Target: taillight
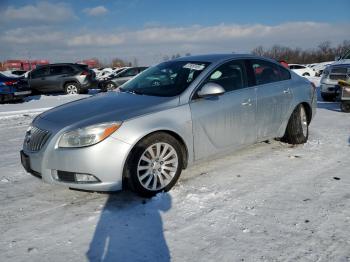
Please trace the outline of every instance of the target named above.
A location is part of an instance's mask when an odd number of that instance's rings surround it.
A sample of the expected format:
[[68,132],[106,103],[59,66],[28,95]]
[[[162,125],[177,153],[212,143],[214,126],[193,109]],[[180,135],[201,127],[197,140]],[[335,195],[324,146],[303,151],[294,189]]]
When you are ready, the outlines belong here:
[[12,81],[7,81],[3,82],[5,83],[5,85],[9,86],[13,85],[17,83],[17,81],[11,80]]
[[85,76],[89,75],[89,72],[88,71],[84,71],[79,75],[85,75]]

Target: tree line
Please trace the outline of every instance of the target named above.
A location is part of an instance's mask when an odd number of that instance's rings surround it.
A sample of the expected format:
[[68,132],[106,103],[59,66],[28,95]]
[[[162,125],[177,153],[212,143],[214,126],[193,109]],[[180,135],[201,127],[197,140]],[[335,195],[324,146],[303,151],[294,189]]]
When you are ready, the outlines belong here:
[[260,46],[257,47],[252,50],[252,54],[270,58],[279,61],[283,60],[288,63],[292,63],[307,64],[324,62],[329,61],[334,61],[336,57],[338,57],[345,54],[346,51],[350,50],[350,40],[344,40],[343,42],[335,46],[331,46],[331,42],[327,41],[320,43],[316,48],[304,50],[300,48],[292,48],[284,46],[279,45],[275,45],[270,48],[265,49],[264,47]]
[[[279,61],[283,60],[289,63],[307,64],[324,62],[329,61],[334,61],[336,57],[338,57],[345,54],[346,51],[350,50],[350,40],[344,40],[343,42],[335,46],[332,46],[330,41],[326,41],[319,44],[317,47],[309,49],[293,48],[285,46],[279,45],[275,45],[269,48],[264,48],[263,46],[259,46],[255,48],[250,52],[253,54],[269,58]],[[113,59],[111,63],[103,63],[99,62],[99,65],[105,67],[115,67],[134,66],[138,66],[138,61],[136,57],[132,62],[117,57]],[[170,55],[163,55],[162,60],[167,61],[178,58],[184,56],[189,56],[192,54],[188,52],[184,54],[177,53]],[[98,59],[95,60],[99,61]]]

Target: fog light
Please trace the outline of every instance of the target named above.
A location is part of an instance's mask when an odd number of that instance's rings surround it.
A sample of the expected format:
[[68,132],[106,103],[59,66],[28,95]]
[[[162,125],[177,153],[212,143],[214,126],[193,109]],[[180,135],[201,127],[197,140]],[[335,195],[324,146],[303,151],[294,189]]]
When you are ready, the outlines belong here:
[[51,170],[51,174],[53,178],[53,179],[58,180],[59,180],[58,174],[57,170]]
[[76,183],[77,182],[89,183],[94,182],[99,182],[99,180],[95,177],[93,175],[85,174],[80,174],[76,173],[75,176]]

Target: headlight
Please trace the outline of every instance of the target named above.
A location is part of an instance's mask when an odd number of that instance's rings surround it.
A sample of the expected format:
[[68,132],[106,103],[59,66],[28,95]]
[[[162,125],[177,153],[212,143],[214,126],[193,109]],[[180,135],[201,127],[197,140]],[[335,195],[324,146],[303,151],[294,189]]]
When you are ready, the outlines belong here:
[[60,138],[58,146],[65,148],[74,148],[90,146],[98,143],[102,141],[116,131],[121,126],[122,122],[111,122],[109,123],[104,123],[90,126],[71,131],[63,134]]

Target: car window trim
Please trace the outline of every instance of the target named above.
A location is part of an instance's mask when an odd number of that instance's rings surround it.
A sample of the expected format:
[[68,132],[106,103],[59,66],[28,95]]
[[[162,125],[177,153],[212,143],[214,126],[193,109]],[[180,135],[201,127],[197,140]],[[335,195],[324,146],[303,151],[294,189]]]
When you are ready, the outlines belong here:
[[251,87],[248,84],[248,77],[246,65],[246,60],[249,58],[233,58],[235,59],[230,59],[223,61],[219,64],[216,67],[206,74],[194,89],[191,94],[190,97],[189,101],[192,101],[200,99],[199,97],[196,97],[196,95],[200,88],[205,84],[205,80],[216,70],[223,65],[230,62],[237,61],[242,61],[245,69],[245,73],[246,81],[245,80],[246,87],[234,90],[229,91],[224,93],[223,95],[228,94],[234,91],[241,90]]
[[[272,61],[266,60],[268,59],[256,58],[248,58],[250,65],[250,70],[252,71],[254,78],[255,87],[263,86],[271,84],[278,83],[291,80],[292,77],[290,71],[288,69],[284,68],[280,65]],[[282,68],[282,70],[287,70],[289,74],[290,79],[281,79],[277,81],[261,84],[258,85],[256,79],[254,71],[252,64],[252,60],[259,60],[270,63],[275,65],[279,68]]]

